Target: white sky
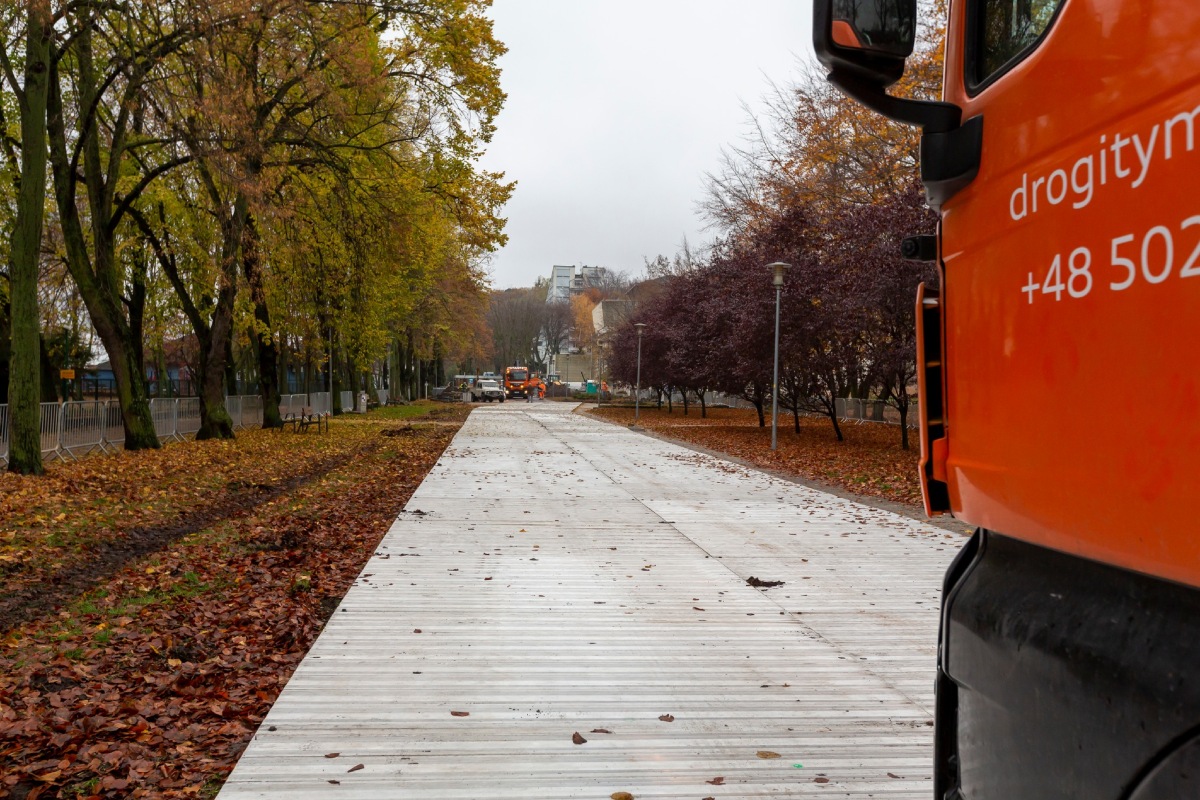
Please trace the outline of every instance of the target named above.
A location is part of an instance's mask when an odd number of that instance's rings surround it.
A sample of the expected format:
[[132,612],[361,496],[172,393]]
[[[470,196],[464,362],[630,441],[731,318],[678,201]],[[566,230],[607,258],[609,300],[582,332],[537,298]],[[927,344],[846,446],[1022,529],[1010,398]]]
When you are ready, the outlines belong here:
[[482,166],[519,183],[505,211],[509,244],[494,256],[491,271],[494,289],[531,285],[555,264],[592,264],[640,275],[644,257],[677,252],[685,236],[695,246],[711,239],[695,209],[703,193],[703,173],[718,170],[721,146],[737,142],[747,127],[742,101],[758,108],[772,81],[785,85],[799,73],[797,59],[811,53],[811,3],[804,0],[495,0],[491,11],[496,37],[510,48],[501,61],[502,86],[508,98]]

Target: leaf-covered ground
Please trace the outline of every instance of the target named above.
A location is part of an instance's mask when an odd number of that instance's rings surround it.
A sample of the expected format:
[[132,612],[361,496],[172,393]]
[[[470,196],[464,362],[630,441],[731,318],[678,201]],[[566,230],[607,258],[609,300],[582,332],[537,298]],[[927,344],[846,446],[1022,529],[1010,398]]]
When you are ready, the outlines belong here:
[[0,475],[0,791],[3,798],[212,797],[256,727],[400,510],[461,425],[466,407],[415,406],[335,419],[328,434],[246,431],[234,442],[187,442],[153,452],[97,456],[53,468],[42,478]]
[[[910,505],[915,512],[921,504],[917,465],[918,455],[916,431],[910,431],[909,450],[901,449],[901,433],[898,426],[873,423],[845,423],[841,425],[844,441],[838,443],[829,418],[801,417],[799,433],[795,431],[792,415],[781,412],[778,419],[777,451],[770,451],[771,430],[769,408],[766,417],[766,427],[759,427],[756,411],[749,409],[710,408],[703,419],[698,406],[691,406],[687,416],[677,404],[672,412],[654,407],[640,408],[639,425],[658,434],[724,453],[761,467],[790,473],[802,478],[839,486],[851,492]],[[624,425],[634,421],[634,409],[622,407],[585,407],[588,412]]]
[[[153,452],[97,456],[52,468],[42,479],[0,474],[0,765],[0,798],[212,797],[272,703],[401,508],[455,433],[469,407],[415,406],[335,419],[329,434],[247,431],[234,442],[188,442]],[[753,410],[709,409],[708,417],[643,407],[639,423],[649,430],[780,471],[911,505],[919,502],[915,449],[901,450],[895,426],[846,425],[844,443],[835,441],[828,419],[804,418],[798,435],[789,416],[780,416],[779,451],[769,451],[770,428],[759,428]],[[633,421],[633,409],[604,408],[600,416],[625,425]]]

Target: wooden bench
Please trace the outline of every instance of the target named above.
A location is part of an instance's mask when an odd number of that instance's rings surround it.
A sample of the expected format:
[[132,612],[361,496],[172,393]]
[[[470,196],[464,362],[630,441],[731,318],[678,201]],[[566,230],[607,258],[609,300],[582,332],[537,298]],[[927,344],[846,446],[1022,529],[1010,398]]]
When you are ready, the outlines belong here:
[[323,422],[326,433],[328,429],[328,413],[316,413],[310,406],[301,407],[299,412],[289,412],[282,420],[280,428],[291,426],[294,432],[303,432],[314,425],[319,433]]

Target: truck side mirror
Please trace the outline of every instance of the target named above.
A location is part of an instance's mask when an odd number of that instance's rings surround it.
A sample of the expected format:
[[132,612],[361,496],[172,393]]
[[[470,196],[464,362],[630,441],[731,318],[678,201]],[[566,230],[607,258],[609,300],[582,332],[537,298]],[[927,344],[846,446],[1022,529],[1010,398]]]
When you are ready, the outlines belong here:
[[891,85],[903,74],[905,59],[913,52],[916,23],[916,0],[814,0],[814,47],[821,63],[833,72],[852,73],[859,79],[882,88]]
[[889,96],[885,90],[903,75],[906,58],[914,52],[917,0],[814,0],[813,34],[815,52],[820,63],[829,70],[827,79],[845,94],[890,119],[922,128],[921,175],[929,204],[936,210],[975,177],[979,169],[983,126],[981,116],[962,122],[962,108],[950,103],[914,100]]

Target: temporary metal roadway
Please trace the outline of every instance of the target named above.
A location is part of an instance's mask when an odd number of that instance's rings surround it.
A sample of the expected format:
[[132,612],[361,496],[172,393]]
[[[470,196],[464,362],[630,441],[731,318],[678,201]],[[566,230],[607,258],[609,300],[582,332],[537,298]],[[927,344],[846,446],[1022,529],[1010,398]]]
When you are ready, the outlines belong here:
[[[940,577],[965,537],[577,414],[566,403],[501,404],[476,410],[408,504],[275,704],[221,792],[219,798],[458,798],[465,800],[604,798],[731,798],[792,797],[928,799],[931,785],[934,662]],[[749,578],[784,584],[756,589]]]

